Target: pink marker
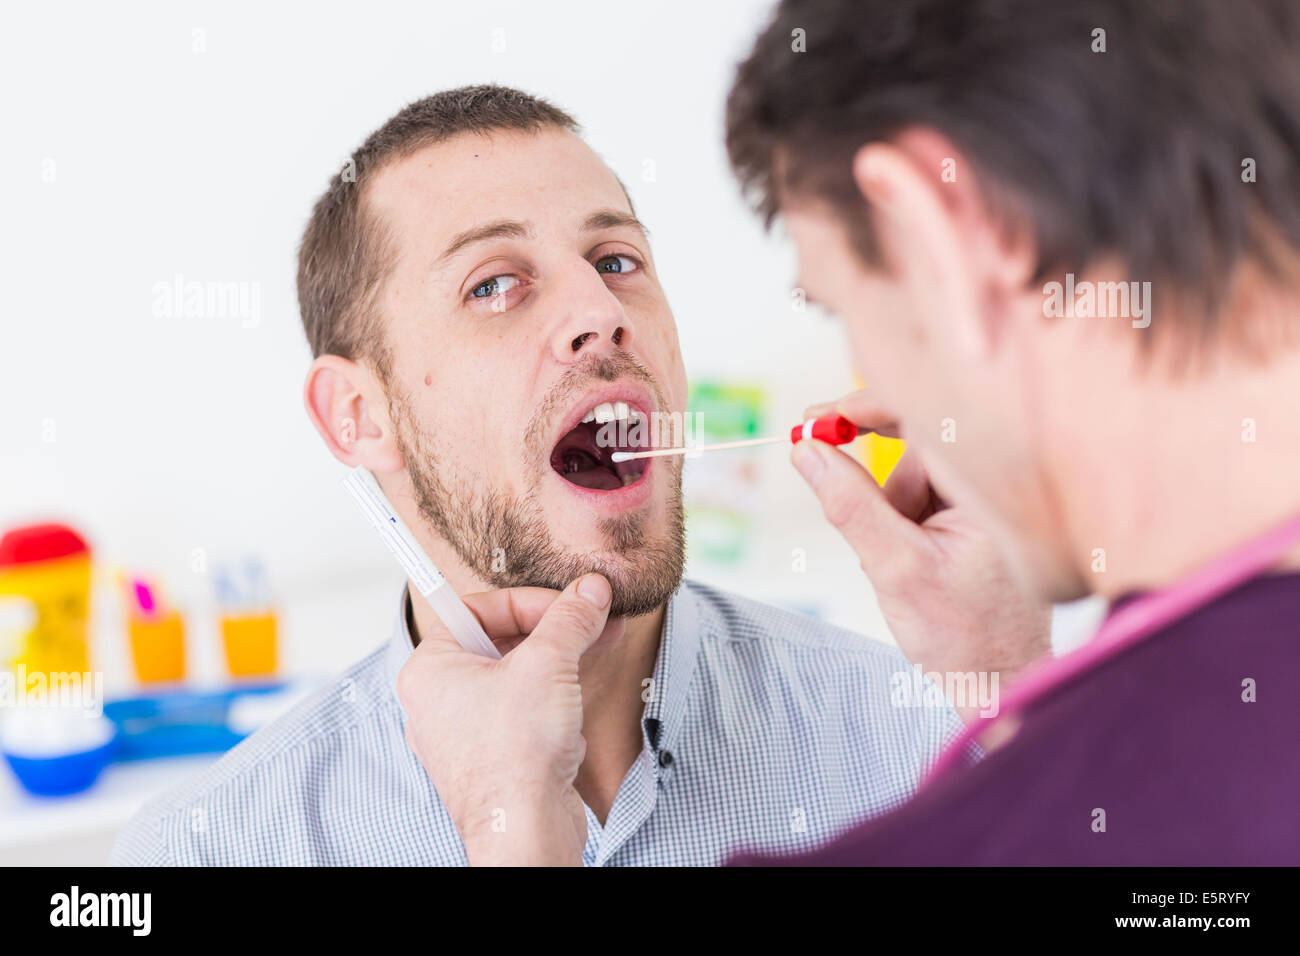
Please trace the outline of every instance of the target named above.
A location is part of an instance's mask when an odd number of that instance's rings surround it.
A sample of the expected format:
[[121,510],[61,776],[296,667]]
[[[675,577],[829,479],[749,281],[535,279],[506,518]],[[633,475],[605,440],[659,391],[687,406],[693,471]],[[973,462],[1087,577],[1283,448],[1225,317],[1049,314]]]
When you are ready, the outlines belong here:
[[136,603],[141,613],[146,616],[151,616],[155,610],[155,602],[152,592],[147,583],[142,579],[138,578],[133,580],[133,586]]

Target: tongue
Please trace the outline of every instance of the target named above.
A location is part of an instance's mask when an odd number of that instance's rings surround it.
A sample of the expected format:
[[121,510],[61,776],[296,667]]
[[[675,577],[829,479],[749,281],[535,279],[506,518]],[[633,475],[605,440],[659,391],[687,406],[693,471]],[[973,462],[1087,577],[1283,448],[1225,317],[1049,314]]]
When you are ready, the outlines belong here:
[[553,467],[563,478],[572,483],[583,487],[602,490],[615,490],[623,486],[622,480],[614,469],[614,466],[595,459],[585,451],[577,448],[572,448],[562,452],[557,452],[560,464],[556,465],[553,455]]
[[639,461],[615,465],[609,458],[610,453],[619,449],[615,447],[602,448],[596,439],[600,427],[594,423],[584,423],[573,429],[554,448],[551,458],[551,467],[566,480],[578,486],[599,490],[616,490],[639,478],[644,469],[644,463]]

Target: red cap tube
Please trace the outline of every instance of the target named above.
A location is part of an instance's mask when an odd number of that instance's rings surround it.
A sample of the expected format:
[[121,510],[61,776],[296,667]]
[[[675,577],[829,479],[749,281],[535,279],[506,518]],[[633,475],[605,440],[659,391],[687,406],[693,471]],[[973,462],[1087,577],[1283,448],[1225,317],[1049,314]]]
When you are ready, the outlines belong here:
[[850,443],[858,434],[858,428],[852,421],[838,414],[832,413],[815,419],[809,419],[799,425],[794,426],[791,431],[791,442],[796,443],[807,438],[813,438],[836,446]]

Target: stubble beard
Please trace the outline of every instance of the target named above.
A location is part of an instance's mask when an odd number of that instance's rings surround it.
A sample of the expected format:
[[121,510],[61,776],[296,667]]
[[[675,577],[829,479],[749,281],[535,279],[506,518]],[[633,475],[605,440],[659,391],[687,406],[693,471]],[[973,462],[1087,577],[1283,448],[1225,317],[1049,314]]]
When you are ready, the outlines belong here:
[[[394,411],[395,435],[415,493],[419,513],[455,551],[469,569],[494,588],[530,586],[562,590],[581,575],[597,571],[610,581],[612,593],[610,616],[640,616],[660,609],[678,587],[683,574],[685,537],[680,462],[665,463],[669,481],[665,528],[656,536],[648,532],[646,515],[626,514],[599,520],[598,527],[604,539],[604,549],[585,553],[566,550],[555,541],[537,497],[543,471],[535,460],[530,471],[535,477],[522,497],[491,486],[490,479],[462,478],[443,465],[455,456],[437,454],[415,423],[408,398],[394,390],[390,404]],[[612,379],[622,368],[618,364],[598,363],[597,377]]]

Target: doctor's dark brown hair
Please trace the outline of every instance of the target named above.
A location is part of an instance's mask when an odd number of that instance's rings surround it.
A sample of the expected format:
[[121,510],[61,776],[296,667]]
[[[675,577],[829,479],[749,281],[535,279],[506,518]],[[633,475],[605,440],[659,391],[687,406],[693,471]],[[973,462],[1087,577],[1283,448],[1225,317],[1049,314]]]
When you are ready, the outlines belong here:
[[540,99],[507,87],[480,85],[447,90],[409,104],[375,131],[332,178],[315,205],[300,244],[297,277],[298,296],[303,324],[313,355],[334,354],[356,360],[368,359],[386,382],[392,369],[383,328],[374,306],[377,294],[396,257],[384,224],[369,213],[365,204],[366,186],[387,163],[407,156],[419,149],[464,133],[489,133],[495,131],[538,131],[549,126],[576,132],[580,127],[570,115]]
[[869,209],[852,179],[851,164],[858,147],[913,126],[931,127],[952,142],[979,179],[991,209],[1008,225],[1032,229],[1038,255],[1036,280],[1082,270],[1101,255],[1116,255],[1134,279],[1159,281],[1200,307],[1181,315],[1185,332],[1210,332],[1236,263],[1252,259],[1274,278],[1291,280],[1300,240],[1300,4],[1293,0],[1068,0],[785,0],[738,70],[726,109],[726,137],[731,163],[750,199],[769,224],[791,198],[819,198],[840,212],[854,250],[869,267],[882,265]]

